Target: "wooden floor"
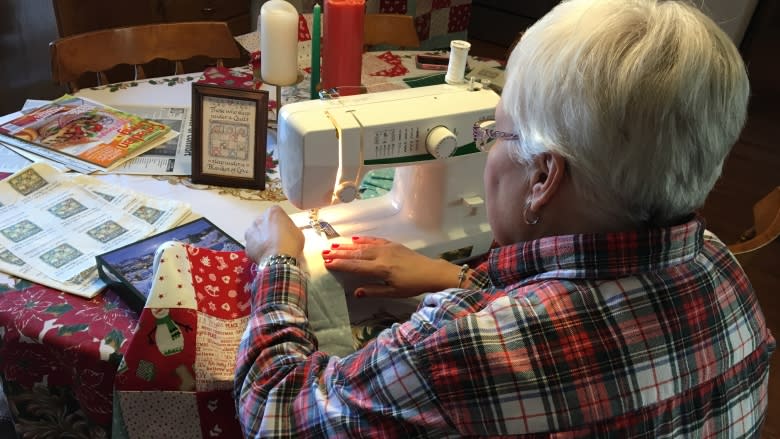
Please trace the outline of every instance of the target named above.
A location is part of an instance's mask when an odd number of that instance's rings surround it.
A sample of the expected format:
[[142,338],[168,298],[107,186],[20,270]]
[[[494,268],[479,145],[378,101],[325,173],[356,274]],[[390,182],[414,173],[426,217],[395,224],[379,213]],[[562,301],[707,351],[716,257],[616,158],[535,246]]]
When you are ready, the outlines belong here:
[[[752,205],[780,184],[780,31],[775,22],[772,28],[763,30],[742,45],[742,52],[748,66],[752,89],[748,121],[738,142],[734,147],[727,161],[721,178],[714,188],[701,212],[707,222],[707,227],[727,243],[735,242],[744,231],[752,226]],[[771,244],[753,253],[738,258],[746,271],[755,289],[769,326],[780,343],[780,240],[776,240]],[[780,352],[776,352],[772,358],[769,395],[769,411],[762,435],[763,439],[780,439]],[[470,54],[499,57],[506,53],[506,48],[475,41]]]

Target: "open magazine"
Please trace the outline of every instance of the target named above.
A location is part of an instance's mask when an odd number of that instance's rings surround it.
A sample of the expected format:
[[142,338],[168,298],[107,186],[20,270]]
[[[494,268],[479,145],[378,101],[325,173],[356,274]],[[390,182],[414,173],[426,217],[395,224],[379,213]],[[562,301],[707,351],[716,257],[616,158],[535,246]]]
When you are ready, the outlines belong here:
[[63,291],[85,297],[93,297],[105,287],[105,283],[99,278],[95,260],[96,256],[176,226],[192,213],[189,204],[178,201],[151,197],[120,186],[106,184],[91,176],[61,172],[44,163],[36,163],[22,169],[0,181],[0,271]]
[[86,173],[111,170],[130,159],[173,138],[178,134],[166,125],[89,100],[68,95],[64,95],[59,99],[23,114],[0,126],[0,140],[21,149],[63,164],[76,171]]

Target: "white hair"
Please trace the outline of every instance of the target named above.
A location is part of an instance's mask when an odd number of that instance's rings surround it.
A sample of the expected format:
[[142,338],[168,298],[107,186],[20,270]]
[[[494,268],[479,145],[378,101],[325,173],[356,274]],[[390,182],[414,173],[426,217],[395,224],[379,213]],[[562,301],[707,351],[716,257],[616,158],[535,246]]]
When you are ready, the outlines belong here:
[[578,195],[604,213],[639,224],[662,224],[693,212],[702,205],[720,175],[725,158],[738,137],[746,118],[749,83],[739,52],[729,38],[715,23],[694,7],[678,1],[640,0],[572,0],[563,2],[526,31],[510,56],[506,70],[507,80],[502,95],[502,106],[522,139],[512,144],[515,158],[523,162],[549,150],[566,157]]

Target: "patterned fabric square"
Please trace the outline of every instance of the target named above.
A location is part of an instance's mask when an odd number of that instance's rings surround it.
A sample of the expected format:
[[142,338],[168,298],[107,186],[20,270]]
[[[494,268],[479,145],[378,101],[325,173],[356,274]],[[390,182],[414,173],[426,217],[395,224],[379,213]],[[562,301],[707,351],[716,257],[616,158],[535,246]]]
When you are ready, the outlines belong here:
[[[134,392],[122,392],[117,395],[118,402],[115,406],[121,411],[126,434],[130,437],[143,438],[147,437],[174,438],[199,438],[201,434],[196,395],[190,392],[168,392],[164,393],[154,392],[132,391]],[[154,432],[154,436],[150,436],[150,432]],[[173,419],[178,422],[169,422]]]
[[451,6],[449,16],[448,32],[455,32],[464,31],[468,29],[471,11],[471,3],[457,6]]
[[236,357],[234,352],[227,352],[225,347],[234,345],[236,340],[240,339],[247,325],[248,317],[227,319],[220,318],[203,313],[199,313],[198,320],[199,330],[196,338],[195,379],[196,392],[220,390],[232,391]]
[[235,403],[231,392],[217,391],[215,392],[197,392],[197,404],[201,427],[201,437],[206,438],[242,438],[243,434],[238,422],[223,422],[227,419],[235,419],[236,414]]
[[430,12],[433,6],[433,0],[418,0],[416,3],[416,8],[415,15],[416,17]]
[[379,12],[384,13],[388,13],[407,14],[407,7],[408,3],[407,0],[380,0]]
[[416,30],[420,41],[420,49],[427,50],[448,49],[451,41],[457,39],[467,39],[467,30],[470,19],[472,0],[366,0],[366,13],[394,13],[411,15],[414,20]]
[[430,25],[430,33],[429,38],[433,36],[441,35],[449,33],[449,21],[450,9],[435,9],[431,12]]
[[415,25],[418,37],[421,41],[428,39],[430,37],[431,25],[431,12],[415,17]]
[[312,39],[309,28],[307,20],[303,14],[299,14],[298,33],[298,41],[306,41]]

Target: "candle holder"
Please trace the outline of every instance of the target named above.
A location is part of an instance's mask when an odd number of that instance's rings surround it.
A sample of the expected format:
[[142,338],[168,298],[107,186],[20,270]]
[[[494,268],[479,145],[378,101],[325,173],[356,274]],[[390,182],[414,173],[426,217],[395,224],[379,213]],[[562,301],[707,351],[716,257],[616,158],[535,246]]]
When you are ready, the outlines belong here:
[[295,86],[302,82],[304,77],[302,72],[298,70],[296,79],[294,82],[287,84],[274,84],[269,82],[263,81],[262,76],[260,79],[263,83],[275,87],[275,95],[277,106],[277,114],[276,118],[268,118],[268,123],[271,124],[272,123],[277,124],[278,122],[279,113],[283,104],[282,103],[282,88]]

